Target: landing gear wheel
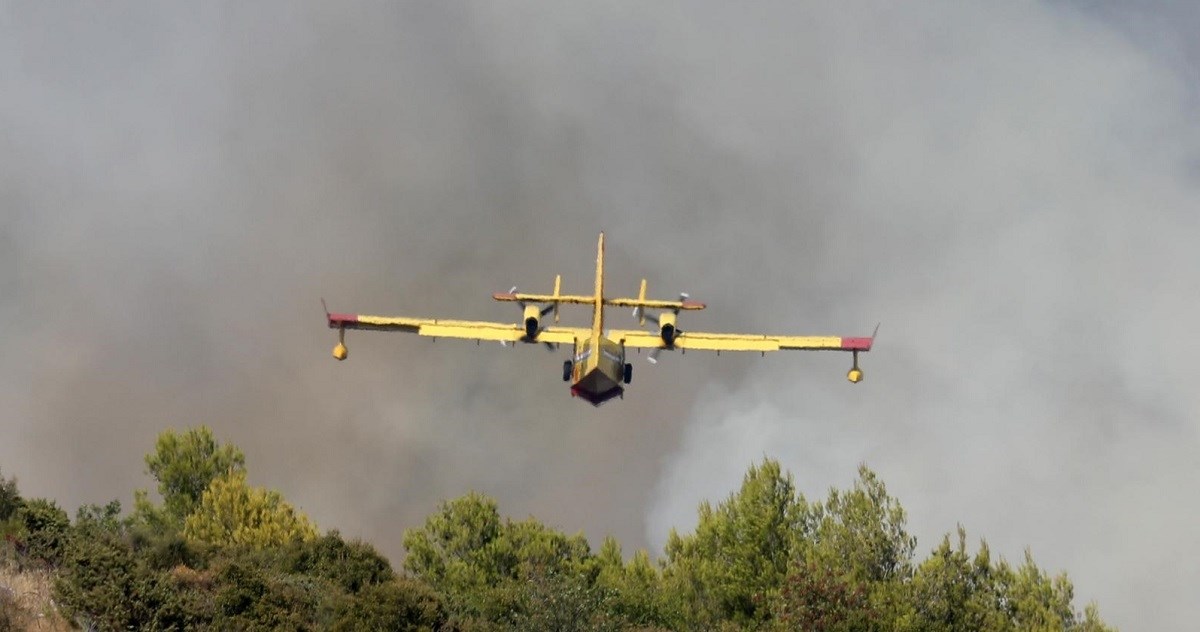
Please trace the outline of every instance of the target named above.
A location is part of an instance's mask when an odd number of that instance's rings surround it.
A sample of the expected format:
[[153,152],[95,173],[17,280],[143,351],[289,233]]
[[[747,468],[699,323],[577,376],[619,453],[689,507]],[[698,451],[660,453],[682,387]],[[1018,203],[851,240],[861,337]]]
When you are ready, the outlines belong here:
[[625,363],[623,371],[623,377],[624,383],[628,384],[631,383],[632,377],[633,365],[630,363]]
[[564,382],[569,381],[571,377],[572,369],[572,362],[569,360],[565,360],[563,364],[562,378]]

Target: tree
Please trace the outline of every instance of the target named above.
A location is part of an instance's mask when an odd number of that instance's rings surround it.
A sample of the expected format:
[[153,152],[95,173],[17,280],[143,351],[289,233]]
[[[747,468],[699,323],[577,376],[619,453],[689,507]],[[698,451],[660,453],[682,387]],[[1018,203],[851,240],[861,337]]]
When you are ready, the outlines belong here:
[[1015,569],[1003,560],[993,562],[987,543],[982,543],[973,559],[966,553],[965,531],[959,526],[957,546],[951,547],[949,535],[916,570],[911,585],[912,629],[936,632],[969,629],[984,632],[1014,632],[1019,630],[1079,632],[1107,632],[1111,630],[1100,619],[1094,604],[1087,607],[1083,613],[1076,613],[1071,605],[1074,589],[1064,573],[1052,578],[1035,564],[1027,550],[1023,564]]
[[201,497],[198,508],[185,518],[184,535],[190,539],[217,545],[245,545],[255,548],[262,548],[309,540],[317,537],[317,531],[304,514],[297,511],[276,491],[252,487],[248,484],[244,470],[232,470],[228,474],[214,479]]
[[480,494],[472,492],[465,496],[442,504],[437,512],[428,516],[423,527],[405,531],[403,543],[408,553],[404,563],[405,568],[444,594],[460,593],[497,582],[504,572],[495,554],[495,544],[500,537],[502,525],[496,501]]
[[916,628],[933,632],[969,629],[984,632],[995,632],[1015,630],[1007,605],[1006,591],[1013,578],[1006,564],[993,565],[986,541],[982,543],[973,559],[966,551],[966,532],[959,526],[957,546],[952,546],[948,534],[926,560],[917,567],[911,583],[911,597]]
[[1007,596],[1007,600],[1012,608],[1016,627],[1022,630],[1049,631],[1069,630],[1075,624],[1075,613],[1072,606],[1073,594],[1073,585],[1064,573],[1052,578],[1035,564],[1030,552],[1026,550],[1024,563],[1014,572]]
[[905,531],[906,515],[898,501],[887,494],[886,487],[870,469],[860,465],[859,477],[851,491],[843,492],[832,489],[826,502],[813,505],[808,516],[807,533],[797,551],[801,559],[812,559],[824,565],[838,568],[868,582],[880,582],[895,578],[906,579],[911,572],[911,561],[917,541]]
[[672,530],[666,548],[665,581],[675,603],[675,609],[683,614],[682,628],[708,627],[724,620],[743,627],[756,627],[768,621],[787,572],[795,544],[801,536],[808,510],[805,500],[796,491],[790,474],[783,473],[777,460],[765,459],[761,465],[752,465],[745,476],[740,490],[713,509],[707,501],[699,506],[699,521],[694,534],[682,537]]
[[[196,508],[204,492],[217,477],[232,473],[245,472],[245,459],[243,453],[231,444],[219,445],[210,429],[204,425],[178,433],[173,430],[166,430],[158,436],[154,452],[145,457],[148,473],[158,481],[158,490],[163,499],[167,518],[179,525]],[[146,501],[143,492],[142,501]]]
[[[794,561],[789,578],[790,599],[793,615],[802,604],[807,604],[807,612],[816,615],[833,629],[841,629],[833,621],[846,621],[854,629],[890,629],[888,623],[907,617],[908,603],[904,591],[912,573],[911,563],[916,544],[915,538],[907,533],[905,512],[897,500],[889,496],[883,483],[868,467],[860,466],[858,479],[850,491],[831,489],[826,500],[808,506],[794,548]],[[824,601],[837,595],[858,605],[839,614],[827,609],[835,605]],[[813,594],[805,595],[804,590],[812,590]]]
[[870,603],[871,586],[867,582],[818,563],[814,559],[796,564],[785,580],[775,617],[784,629],[796,629],[814,632],[846,632],[878,629],[882,627],[878,611]]
[[437,512],[428,517],[423,527],[405,531],[404,544],[408,552],[404,567],[444,596],[451,614],[462,618],[511,623],[530,607],[532,581],[571,581],[586,574],[590,556],[590,546],[582,535],[569,536],[547,527],[533,519],[517,522],[501,519],[495,500],[473,492],[465,496],[443,504]]
[[630,622],[612,608],[610,592],[597,585],[590,583],[587,575],[540,567],[531,570],[523,580],[512,584],[518,597],[516,601],[520,606],[512,611],[504,620],[505,628],[521,632],[613,632],[630,629]]
[[1095,603],[1089,603],[1085,608],[1082,619],[1077,618],[1076,625],[1072,628],[1074,632],[1115,632],[1115,629],[1110,627],[1100,619],[1098,607]]
[[0,523],[6,522],[15,515],[21,505],[22,501],[17,488],[17,480],[14,478],[5,479],[0,471]]
[[586,569],[585,564],[591,556],[590,546],[582,533],[571,536],[546,526],[532,517],[518,522],[506,520],[493,552],[499,570],[506,578],[523,579],[534,573],[540,574],[579,575]]
[[629,624],[646,628],[665,627],[678,617],[680,613],[668,611],[663,591],[661,573],[651,562],[646,550],[638,550],[628,562],[624,561],[620,545],[616,539],[610,536],[605,539],[595,559],[597,568],[595,585],[606,593],[605,606],[611,615]]

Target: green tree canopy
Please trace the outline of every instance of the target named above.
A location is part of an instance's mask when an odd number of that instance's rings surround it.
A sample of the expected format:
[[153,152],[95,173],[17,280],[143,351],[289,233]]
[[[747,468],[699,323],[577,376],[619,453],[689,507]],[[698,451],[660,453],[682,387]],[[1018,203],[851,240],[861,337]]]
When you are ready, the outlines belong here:
[[899,502],[888,495],[885,485],[869,468],[860,465],[858,478],[851,491],[830,490],[827,501],[809,506],[805,519],[805,528],[799,534],[797,553],[801,560],[811,559],[824,566],[838,569],[859,579],[874,582],[886,581],[893,578],[906,579],[911,572],[910,562],[916,547],[916,539],[906,532],[906,515]]
[[935,632],[969,629],[990,632],[1013,630],[1010,610],[1005,602],[1007,587],[1013,579],[1007,565],[993,566],[987,542],[982,543],[974,558],[966,551],[966,532],[960,525],[956,545],[952,546],[949,535],[945,536],[939,546],[916,569],[911,586],[914,616],[918,628]]
[[858,630],[889,629],[892,622],[903,619],[910,610],[905,588],[912,573],[911,562],[916,546],[916,539],[907,533],[905,512],[898,501],[889,495],[883,482],[868,467],[860,466],[857,479],[849,492],[831,489],[826,500],[808,505],[794,544],[793,559],[786,581],[788,591],[786,605],[790,620],[803,622],[813,629],[851,629]]
[[679,618],[679,613],[669,610],[671,603],[667,600],[663,590],[662,574],[644,549],[639,549],[627,563],[624,559],[620,543],[610,536],[605,538],[595,559],[596,571],[595,585],[606,594],[606,607],[621,619],[632,625],[648,628],[668,625]]
[[294,509],[277,491],[252,487],[247,482],[245,472],[235,470],[213,480],[201,497],[199,505],[184,521],[184,535],[190,539],[217,545],[244,545],[256,548],[262,548],[317,538],[317,531],[304,514]]
[[245,458],[241,450],[231,444],[219,445],[209,427],[202,425],[179,433],[173,430],[164,431],[158,436],[154,452],[144,457],[148,472],[158,483],[158,490],[163,499],[167,516],[179,524],[196,509],[202,495],[215,478],[232,473],[245,473]]
[[495,500],[474,492],[444,504],[428,518],[423,527],[406,531],[403,540],[408,553],[404,568],[446,596],[453,615],[495,620],[519,614],[529,608],[530,590],[544,588],[546,582],[571,581],[583,574],[591,556],[589,546],[582,534],[570,536],[549,528],[533,519],[516,522],[501,518]]
[[960,525],[956,545],[952,545],[948,534],[926,560],[916,568],[910,587],[911,615],[908,619],[910,629],[934,632],[964,630],[976,630],[983,632],[1053,631],[1058,632],[1103,632],[1112,630],[1099,619],[1096,608],[1091,604],[1080,614],[1072,607],[1073,587],[1064,573],[1052,578],[1036,565],[1027,550],[1023,565],[1015,569],[1003,560],[993,561],[987,542],[982,542],[978,551],[973,557],[966,552],[966,532]]
[[791,560],[793,548],[801,537],[808,514],[807,502],[796,491],[790,473],[784,473],[777,461],[767,459],[760,465],[751,465],[738,491],[714,508],[706,501],[699,506],[699,520],[694,534],[681,536],[672,529],[666,547],[665,581],[679,606],[685,627],[708,627],[720,621],[729,621],[741,626],[754,626],[771,619],[772,602],[776,599]]

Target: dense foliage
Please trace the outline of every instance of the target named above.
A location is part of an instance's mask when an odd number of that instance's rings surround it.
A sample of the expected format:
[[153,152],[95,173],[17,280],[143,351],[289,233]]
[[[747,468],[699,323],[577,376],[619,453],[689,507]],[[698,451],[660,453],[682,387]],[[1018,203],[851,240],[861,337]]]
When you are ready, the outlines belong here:
[[[52,500],[21,498],[15,480],[0,478],[0,564],[19,573],[52,568],[57,615],[84,629],[193,630],[620,630],[1009,631],[1026,630],[1097,632],[1108,630],[1093,605],[1076,611],[1070,580],[1041,571],[1027,553],[1019,566],[993,557],[985,541],[972,555],[963,529],[945,537],[924,560],[914,559],[918,544],[906,530],[904,510],[874,473],[863,466],[851,490],[831,490],[823,500],[807,500],[778,462],[768,459],[749,468],[740,489],[717,504],[701,503],[695,532],[670,534],[663,556],[656,561],[644,550],[626,556],[617,540],[608,537],[595,552],[583,534],[568,535],[530,518],[518,521],[502,516],[495,501],[476,492],[444,503],[419,526],[403,533],[407,553],[401,574],[368,543],[345,539],[336,531],[321,532],[276,491],[249,486],[242,451],[217,442],[208,428],[163,432],[146,462],[163,502],[156,505],[145,491],[135,493],[134,511],[125,515],[119,502],[80,508],[73,521]],[[32,619],[0,584],[0,632]]]

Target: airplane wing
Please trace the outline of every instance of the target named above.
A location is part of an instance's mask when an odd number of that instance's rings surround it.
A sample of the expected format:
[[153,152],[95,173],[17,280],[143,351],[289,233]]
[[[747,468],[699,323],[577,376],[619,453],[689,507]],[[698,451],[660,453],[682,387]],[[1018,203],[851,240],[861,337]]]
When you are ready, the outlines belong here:
[[668,346],[658,332],[641,330],[613,330],[608,333],[609,338],[627,347],[636,348],[724,351],[752,351],[761,352],[789,350],[808,350],[869,351],[873,342],[873,337],[804,336],[783,336],[748,334],[698,332],[689,331],[681,332],[675,338],[672,346]]
[[[366,315],[331,313],[326,316],[330,329],[349,330],[373,330],[406,332],[436,338],[451,338],[508,342],[523,342],[526,334],[524,327],[511,323]],[[577,336],[585,336],[589,333],[587,329],[566,327],[546,327],[539,332],[536,341],[544,343],[574,343]]]

